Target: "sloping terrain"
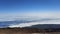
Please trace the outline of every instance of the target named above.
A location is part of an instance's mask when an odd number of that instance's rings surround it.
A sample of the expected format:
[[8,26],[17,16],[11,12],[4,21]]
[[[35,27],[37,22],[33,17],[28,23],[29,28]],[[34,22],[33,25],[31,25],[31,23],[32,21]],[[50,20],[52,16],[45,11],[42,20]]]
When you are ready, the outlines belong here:
[[[55,29],[55,30],[52,29],[53,30],[49,29],[48,30],[47,29],[45,30],[45,29],[37,29],[37,28],[0,28],[0,34],[59,34],[60,33],[60,31],[54,31],[59,29]],[[60,29],[59,30],[60,30]]]
[[60,24],[37,24],[39,25],[34,25],[27,28],[37,28],[40,29],[38,28],[43,29],[53,29],[51,28],[56,29],[60,28]]

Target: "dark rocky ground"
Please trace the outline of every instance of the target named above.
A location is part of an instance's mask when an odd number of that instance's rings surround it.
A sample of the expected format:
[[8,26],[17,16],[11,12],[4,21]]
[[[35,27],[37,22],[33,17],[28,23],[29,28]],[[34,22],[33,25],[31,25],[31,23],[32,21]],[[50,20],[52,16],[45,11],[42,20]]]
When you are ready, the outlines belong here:
[[60,28],[58,29],[43,29],[31,28],[0,28],[0,34],[60,34]]

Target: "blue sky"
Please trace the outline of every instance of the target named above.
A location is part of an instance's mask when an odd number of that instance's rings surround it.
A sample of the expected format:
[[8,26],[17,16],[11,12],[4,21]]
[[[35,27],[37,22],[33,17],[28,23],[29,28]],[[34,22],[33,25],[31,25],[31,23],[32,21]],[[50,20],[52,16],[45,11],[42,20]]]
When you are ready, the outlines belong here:
[[18,18],[22,16],[34,16],[47,17],[47,16],[50,17],[58,17],[56,16],[60,17],[59,15],[60,9],[60,0],[0,0],[0,19],[6,19],[10,18],[11,19],[17,17]]
[[44,12],[49,11],[47,12],[52,11],[59,11],[60,7],[60,0],[0,0],[0,13],[14,13],[19,12],[19,13],[23,12],[21,13],[25,12],[23,13],[28,12],[42,12],[43,11]]

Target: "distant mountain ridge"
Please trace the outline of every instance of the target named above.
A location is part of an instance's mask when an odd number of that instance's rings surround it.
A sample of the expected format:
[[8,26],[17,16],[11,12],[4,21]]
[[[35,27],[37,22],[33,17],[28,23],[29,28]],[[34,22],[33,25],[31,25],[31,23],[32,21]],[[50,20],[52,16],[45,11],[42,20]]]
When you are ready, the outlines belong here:
[[52,29],[60,28],[60,24],[37,24],[39,25],[35,25],[28,27],[25,28],[33,28],[44,29],[48,29],[52,28],[50,29],[54,28]]

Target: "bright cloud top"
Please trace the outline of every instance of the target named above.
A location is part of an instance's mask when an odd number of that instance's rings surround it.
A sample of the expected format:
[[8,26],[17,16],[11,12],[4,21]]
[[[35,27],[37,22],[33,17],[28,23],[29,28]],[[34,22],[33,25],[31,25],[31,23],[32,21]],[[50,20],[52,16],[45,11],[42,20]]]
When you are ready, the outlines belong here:
[[34,22],[26,23],[14,24],[16,25],[13,24],[7,27],[12,27],[10,28],[17,27],[21,27],[19,28],[25,27],[29,27],[34,25],[43,24],[60,24],[60,19],[56,18],[58,19],[50,19],[39,21]]
[[[42,13],[38,12],[38,13],[23,13],[23,14],[20,14],[18,13],[18,14],[16,13],[15,14],[3,14],[3,15],[0,15],[1,17],[0,17],[0,23],[2,21],[3,22],[3,21],[15,21],[15,20],[23,20],[23,21],[25,20],[26,21],[26,23],[24,22],[24,23],[19,23],[19,24],[12,24],[12,23],[8,27],[21,27],[22,28],[22,27],[28,27],[28,26],[37,25],[37,24],[60,24],[60,13],[59,12],[55,12],[55,13],[52,12],[52,13],[51,12],[41,12]],[[32,21],[28,23],[27,21]],[[35,20],[35,23],[34,20]],[[33,20],[33,21],[32,20]],[[7,24],[6,25],[7,25]]]
[[39,12],[37,13],[28,13],[18,14],[20,13],[16,14],[18,13],[12,14],[0,14],[0,21],[9,21],[21,19],[28,18],[60,18],[60,12],[54,12],[56,13],[51,12],[53,13],[49,12],[40,12],[42,13]]

